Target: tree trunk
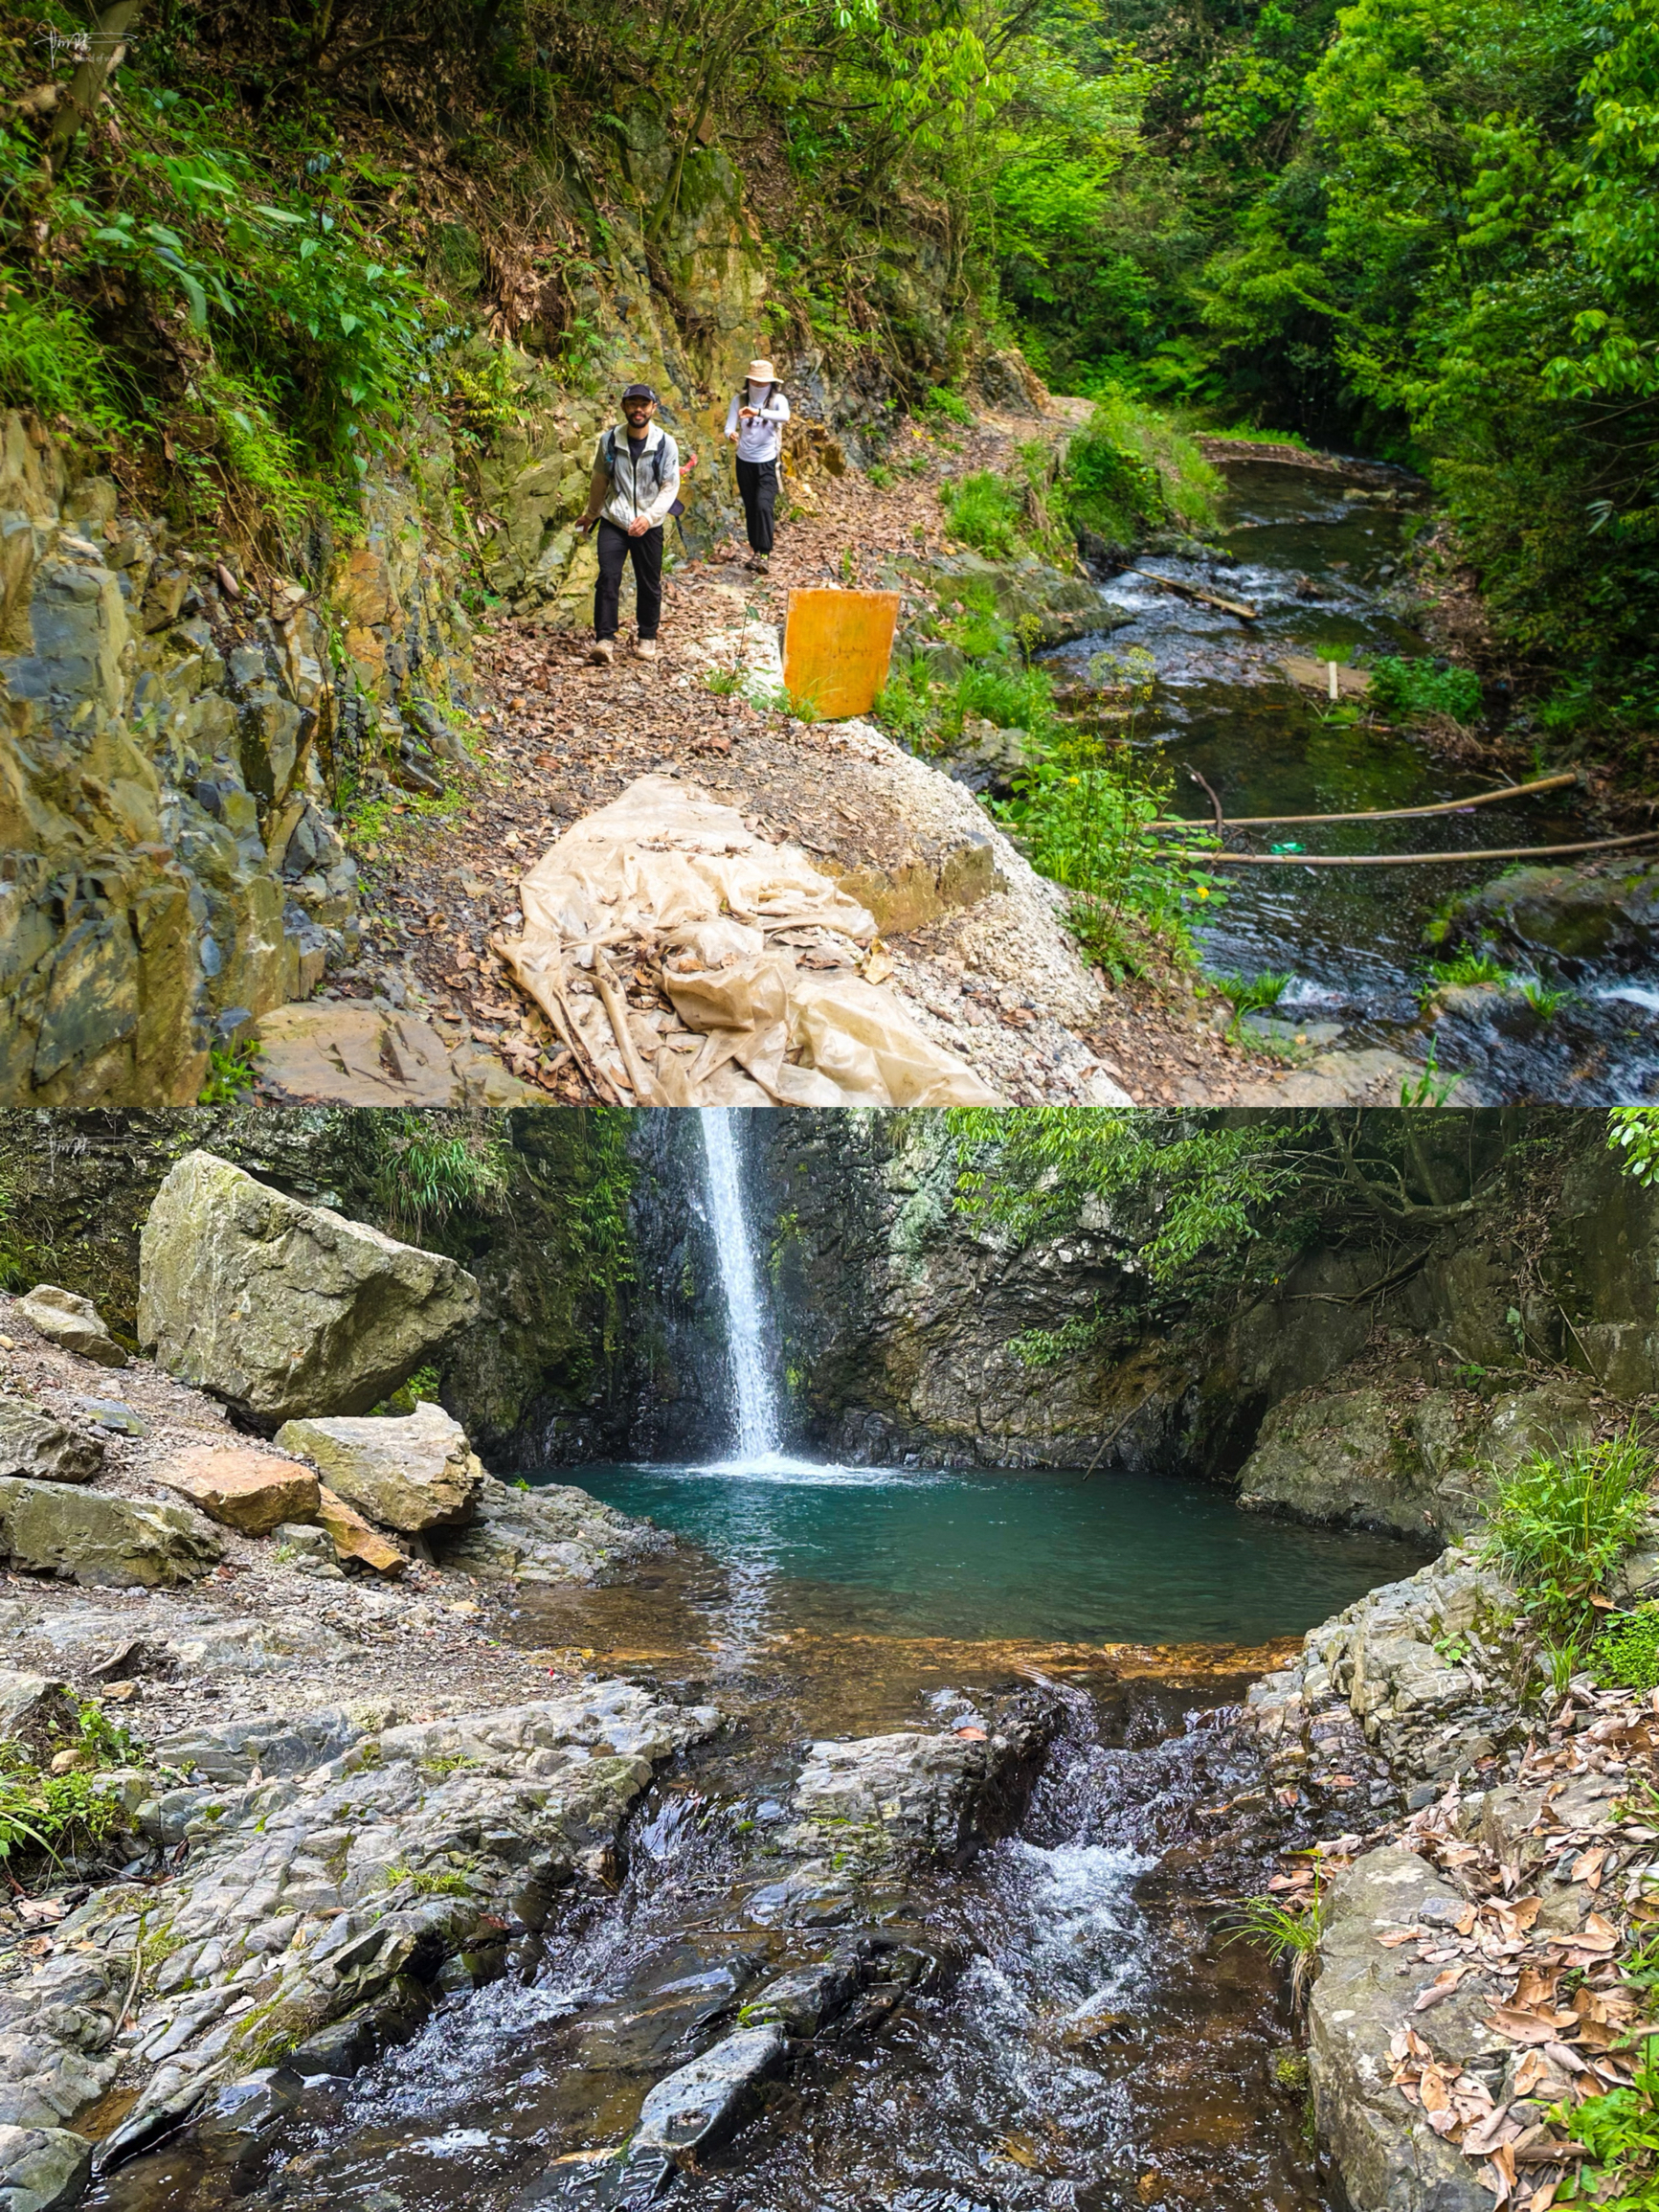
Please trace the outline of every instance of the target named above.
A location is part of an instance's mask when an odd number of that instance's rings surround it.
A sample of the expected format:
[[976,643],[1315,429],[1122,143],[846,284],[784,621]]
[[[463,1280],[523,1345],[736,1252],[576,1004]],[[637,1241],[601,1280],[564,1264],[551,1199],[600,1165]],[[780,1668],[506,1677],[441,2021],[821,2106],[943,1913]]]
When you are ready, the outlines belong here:
[[105,8],[90,36],[88,56],[78,65],[64,100],[58,108],[45,152],[48,168],[56,178],[67,161],[76,138],[93,118],[110,76],[124,52],[124,36],[141,11],[142,0],[116,0],[116,4]]

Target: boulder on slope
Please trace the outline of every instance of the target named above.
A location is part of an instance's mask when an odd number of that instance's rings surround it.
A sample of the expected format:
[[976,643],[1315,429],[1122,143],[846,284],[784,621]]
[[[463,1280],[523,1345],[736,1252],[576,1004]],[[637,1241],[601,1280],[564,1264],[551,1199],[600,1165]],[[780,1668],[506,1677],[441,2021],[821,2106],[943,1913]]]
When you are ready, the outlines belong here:
[[223,1548],[209,1523],[185,1505],[136,1501],[56,1483],[0,1477],[0,1552],[14,1569],[53,1573],[89,1587],[162,1587],[199,1578],[218,1562]]
[[409,1416],[305,1419],[287,1422],[275,1439],[283,1448],[310,1460],[336,1495],[374,1523],[409,1534],[460,1525],[473,1519],[484,1472],[462,1429],[440,1406],[422,1401]]
[[155,1472],[155,1479],[190,1501],[214,1521],[252,1536],[269,1535],[280,1523],[315,1520],[320,1487],[310,1469],[270,1453],[258,1453],[207,1445],[181,1451]]
[[42,1336],[60,1348],[112,1368],[127,1365],[127,1355],[112,1337],[91,1300],[52,1284],[39,1284],[17,1303],[15,1311]]
[[101,1440],[67,1424],[18,1398],[0,1395],[0,1474],[75,1484],[91,1481],[101,1469],[105,1454]]
[[295,1417],[366,1414],[477,1316],[478,1285],[453,1259],[406,1245],[366,1225],[283,1196],[222,1159],[199,1150],[179,1161],[158,1191],[141,1237],[140,1339],[169,1373],[211,1393],[267,1430]]

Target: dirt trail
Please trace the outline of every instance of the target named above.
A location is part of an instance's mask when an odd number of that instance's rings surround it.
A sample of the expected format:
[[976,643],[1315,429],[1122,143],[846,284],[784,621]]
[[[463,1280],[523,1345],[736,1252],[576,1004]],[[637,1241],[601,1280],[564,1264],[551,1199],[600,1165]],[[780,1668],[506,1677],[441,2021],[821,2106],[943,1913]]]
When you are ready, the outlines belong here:
[[[482,1045],[529,1088],[501,1087],[501,1096],[583,1104],[594,1096],[580,1072],[507,979],[488,943],[493,932],[518,928],[518,877],[570,825],[649,772],[675,774],[740,811],[760,834],[800,845],[826,873],[906,887],[933,883],[953,853],[988,839],[1002,889],[918,918],[886,923],[895,987],[922,1027],[1016,1103],[1228,1102],[1280,1072],[1223,1038],[1225,1007],[1197,998],[1179,974],[1115,989],[1082,961],[1061,923],[1062,894],[1033,874],[964,787],[863,724],[808,726],[735,692],[710,690],[709,673],[738,665],[762,675],[794,586],[890,587],[896,559],[948,548],[937,486],[947,474],[1009,467],[1015,442],[1070,426],[1082,402],[1056,400],[1046,422],[992,416],[949,440],[908,427],[894,443],[892,484],[879,487],[859,472],[815,480],[805,493],[816,510],[786,521],[767,577],[752,577],[736,544],[677,568],[666,580],[661,658],[640,662],[624,642],[610,668],[587,666],[588,632],[559,632],[534,620],[501,620],[481,631],[476,653],[484,759],[462,775],[461,810],[437,821],[407,813],[384,846],[363,849],[365,956],[323,995],[400,1007],[429,1023],[447,1046]],[[642,968],[629,989],[635,1004],[666,1004]]]

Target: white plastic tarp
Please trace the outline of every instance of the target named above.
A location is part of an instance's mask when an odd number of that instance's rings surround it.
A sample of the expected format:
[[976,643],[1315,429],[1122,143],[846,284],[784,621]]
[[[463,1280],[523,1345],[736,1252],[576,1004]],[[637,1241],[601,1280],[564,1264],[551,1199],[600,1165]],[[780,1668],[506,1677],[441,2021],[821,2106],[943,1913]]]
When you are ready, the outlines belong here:
[[[669,777],[649,776],[567,831],[522,880],[523,936],[496,937],[496,949],[601,1093],[624,1102],[683,1106],[717,1103],[913,1106],[997,1104],[1000,1099],[965,1063],[926,1037],[894,993],[860,972],[878,935],[874,919],[790,845],[774,845],[748,830],[739,812]],[[675,1013],[638,1002],[663,990]]]

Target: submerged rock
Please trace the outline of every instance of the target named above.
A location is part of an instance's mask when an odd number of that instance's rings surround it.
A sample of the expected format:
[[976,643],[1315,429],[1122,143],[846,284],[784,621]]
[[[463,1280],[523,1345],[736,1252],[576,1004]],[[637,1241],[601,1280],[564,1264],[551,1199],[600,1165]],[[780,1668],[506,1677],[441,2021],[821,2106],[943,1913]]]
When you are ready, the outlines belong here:
[[169,1173],[151,1207],[141,1239],[139,1320],[140,1339],[169,1373],[211,1393],[265,1427],[302,1416],[367,1413],[477,1316],[477,1285],[452,1259],[414,1248],[324,1208],[305,1206],[274,1191],[224,1160],[200,1151],[188,1154]]
[[52,1417],[22,1400],[0,1395],[0,1476],[15,1476],[74,1484],[91,1481],[103,1467],[104,1448],[101,1440]]
[[462,1524],[473,1517],[484,1473],[460,1424],[437,1405],[422,1401],[411,1415],[362,1419],[342,1418],[290,1421],[278,1433],[277,1443],[313,1462],[334,1493],[374,1523],[410,1534]]
[[40,1284],[18,1301],[15,1311],[42,1336],[62,1349],[106,1366],[123,1368],[127,1363],[127,1354],[113,1339],[91,1300],[50,1284]]
[[646,2096],[630,2148],[630,2163],[661,2155],[677,2163],[713,2146],[735,2130],[752,2110],[762,2086],[781,2065],[788,2045],[783,2029],[775,2024],[739,2030],[657,2085]]

